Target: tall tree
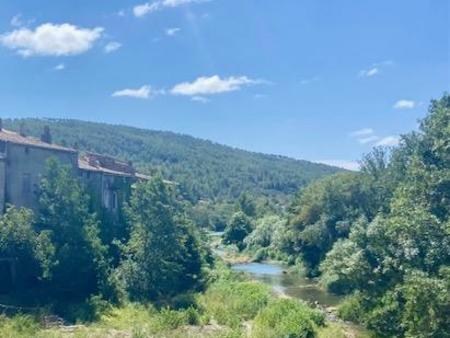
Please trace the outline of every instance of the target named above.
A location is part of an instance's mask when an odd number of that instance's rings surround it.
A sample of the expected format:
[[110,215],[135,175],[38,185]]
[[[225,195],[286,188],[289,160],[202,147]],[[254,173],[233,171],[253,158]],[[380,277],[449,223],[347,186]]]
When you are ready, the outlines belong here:
[[47,171],[40,184],[39,195],[38,229],[47,231],[55,250],[53,266],[51,270],[49,291],[57,296],[83,297],[99,290],[106,278],[107,264],[105,256],[106,250],[99,237],[99,223],[94,214],[89,211],[89,197],[85,192],[69,167],[62,166],[54,159],[49,159]]
[[161,178],[155,178],[149,181],[139,182],[134,186],[129,207],[127,211],[129,224],[131,231],[130,239],[123,249],[125,259],[119,267],[117,273],[125,283],[132,299],[139,299],[146,300],[169,296],[196,286],[201,281],[202,273],[202,261],[201,248],[193,227],[187,220],[171,189],[165,184]]

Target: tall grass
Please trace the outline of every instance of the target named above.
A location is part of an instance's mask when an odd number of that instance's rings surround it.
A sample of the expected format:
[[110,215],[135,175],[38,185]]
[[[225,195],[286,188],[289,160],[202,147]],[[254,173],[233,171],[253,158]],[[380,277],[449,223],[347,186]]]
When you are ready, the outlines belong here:
[[243,282],[223,280],[215,283],[199,298],[199,303],[207,314],[221,325],[226,325],[235,328],[239,326],[245,321],[253,319],[258,313],[268,302],[270,298],[270,293],[268,288],[264,285],[253,282]]
[[316,328],[324,324],[324,314],[310,308],[305,304],[292,299],[278,299],[271,302],[256,316],[252,330],[252,338],[277,338],[281,337],[298,338],[311,338],[316,337]]

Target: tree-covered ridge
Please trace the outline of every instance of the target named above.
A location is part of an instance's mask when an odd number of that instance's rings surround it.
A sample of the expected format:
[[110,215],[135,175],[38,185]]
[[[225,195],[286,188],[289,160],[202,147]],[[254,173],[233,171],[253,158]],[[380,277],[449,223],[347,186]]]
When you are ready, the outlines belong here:
[[140,169],[148,173],[160,172],[163,177],[179,183],[182,193],[189,199],[194,202],[200,199],[234,199],[245,191],[254,196],[260,195],[282,199],[313,180],[341,171],[341,169],[320,164],[273,155],[268,155],[241,150],[208,141],[170,132],[145,130],[131,127],[73,120],[51,119],[16,119],[3,121],[6,129],[19,130],[21,123],[28,135],[39,137],[45,125],[50,125],[54,142],[87,151],[110,155],[125,160],[131,160]]
[[241,242],[256,253],[256,257],[278,256],[299,264],[308,275],[320,278],[321,282],[329,291],[350,297],[338,310],[341,318],[362,323],[382,337],[450,337],[450,95],[445,93],[442,98],[431,102],[428,114],[421,122],[419,130],[402,136],[400,144],[390,149],[376,148],[361,159],[361,171],[356,173],[340,173],[314,182],[301,190],[294,200],[287,218],[284,222],[272,217],[259,220],[254,230]]

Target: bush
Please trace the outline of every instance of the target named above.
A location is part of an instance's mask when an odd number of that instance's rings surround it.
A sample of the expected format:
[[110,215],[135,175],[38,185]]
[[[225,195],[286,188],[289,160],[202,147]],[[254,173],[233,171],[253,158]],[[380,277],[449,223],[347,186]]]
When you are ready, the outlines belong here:
[[281,337],[298,338],[309,338],[316,337],[316,329],[317,325],[323,325],[324,321],[324,315],[316,310],[313,310],[306,305],[295,300],[289,299],[279,299],[272,302],[259,313],[255,319],[252,334],[252,338],[277,338]]
[[270,294],[268,288],[264,285],[257,283],[251,282],[219,281],[215,283],[201,296],[199,301],[209,315],[215,319],[220,324],[236,327],[243,321],[253,319],[257,314],[268,302]]
[[31,316],[25,315],[17,315],[11,318],[7,318],[6,316],[0,315],[0,337],[23,338],[34,337],[39,329],[39,325],[35,318]]
[[353,322],[357,323],[361,323],[363,319],[363,312],[364,310],[361,303],[361,298],[357,295],[353,295],[348,297],[339,305],[337,313],[339,318],[344,320]]

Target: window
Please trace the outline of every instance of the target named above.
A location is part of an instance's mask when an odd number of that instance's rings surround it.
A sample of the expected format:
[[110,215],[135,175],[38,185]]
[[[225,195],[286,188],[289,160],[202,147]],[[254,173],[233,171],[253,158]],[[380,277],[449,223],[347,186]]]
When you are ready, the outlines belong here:
[[31,193],[31,174],[25,173],[22,177],[22,193],[26,194]]
[[6,151],[6,142],[4,141],[0,141],[0,153],[5,153]]
[[114,212],[116,209],[117,211],[118,205],[118,196],[117,192],[114,191],[112,195],[112,204]]

